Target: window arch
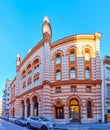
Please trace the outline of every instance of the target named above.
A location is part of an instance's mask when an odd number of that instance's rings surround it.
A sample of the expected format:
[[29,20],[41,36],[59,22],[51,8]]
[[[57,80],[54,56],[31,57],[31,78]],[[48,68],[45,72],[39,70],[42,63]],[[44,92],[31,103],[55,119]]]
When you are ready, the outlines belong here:
[[30,114],[31,111],[30,100],[29,97],[26,101],[27,105],[27,117],[29,117],[31,113]]
[[72,52],[70,54],[70,59],[71,63],[73,61],[75,61],[75,54],[76,53]]
[[22,117],[26,116],[25,115],[25,108],[24,101],[22,101]]
[[64,119],[64,105],[63,105],[61,100],[57,100],[55,104],[55,118],[58,119]]
[[61,58],[59,54],[56,56],[56,64],[61,64]]
[[90,60],[90,53],[87,49],[85,52],[85,60],[88,61]]
[[90,70],[91,69],[87,68],[85,70],[85,77],[86,79],[90,79]]
[[34,116],[38,116],[38,100],[36,96],[34,96],[33,99],[33,114]]
[[32,63],[28,64],[27,69],[26,67],[27,73],[31,71],[31,64]]
[[91,101],[88,101],[87,104],[87,118],[92,118],[92,105]]
[[56,119],[64,119],[64,107],[62,106],[56,106],[55,109],[56,115]]
[[96,55],[95,54],[95,53],[93,48],[89,45],[85,45],[82,49],[82,51],[85,61],[91,60],[90,59],[91,57]]
[[76,72],[74,68],[71,68],[70,73],[70,78],[72,79],[76,78]]
[[35,67],[34,68],[34,74],[39,73],[40,69],[39,64]]
[[56,73],[56,80],[60,80],[61,78],[61,74],[60,70],[57,70]]
[[33,63],[33,67],[34,71],[33,69],[35,75],[37,73],[41,70],[40,69],[39,63],[40,65],[39,60],[38,58],[34,60]]

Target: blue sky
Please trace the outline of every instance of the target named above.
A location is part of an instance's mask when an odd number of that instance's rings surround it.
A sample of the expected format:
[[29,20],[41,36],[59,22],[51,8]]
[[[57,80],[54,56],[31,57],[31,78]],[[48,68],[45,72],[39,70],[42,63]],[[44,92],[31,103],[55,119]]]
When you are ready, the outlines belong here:
[[57,40],[71,35],[82,34],[93,34],[96,32],[100,32],[102,35],[100,47],[101,53],[101,58],[105,56],[105,55],[109,55],[110,57],[110,0],[0,0],[0,60],[0,99],[2,94],[2,90],[5,86],[5,82],[7,78],[11,80],[15,77],[16,73],[16,66],[15,62],[17,54],[21,54],[22,58],[23,59],[27,53],[29,49],[30,49],[36,45],[42,38],[42,25],[44,16],[48,16],[49,17],[52,29],[52,42],[56,41]]

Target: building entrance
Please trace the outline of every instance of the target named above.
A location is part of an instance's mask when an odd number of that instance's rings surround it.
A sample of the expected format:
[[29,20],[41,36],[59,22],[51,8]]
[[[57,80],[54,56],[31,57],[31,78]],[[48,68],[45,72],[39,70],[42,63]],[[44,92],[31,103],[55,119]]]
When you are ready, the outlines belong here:
[[76,123],[80,122],[80,108],[78,100],[74,99],[70,100],[69,108],[70,112],[70,123]]

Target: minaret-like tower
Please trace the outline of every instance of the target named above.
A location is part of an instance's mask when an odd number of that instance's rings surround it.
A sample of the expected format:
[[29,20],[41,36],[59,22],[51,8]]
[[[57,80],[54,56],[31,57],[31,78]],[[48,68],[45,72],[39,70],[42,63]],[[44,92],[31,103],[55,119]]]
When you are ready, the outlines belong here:
[[47,16],[44,17],[43,26],[42,27],[43,39],[49,41],[47,42],[51,42],[52,32],[50,24],[50,22]]
[[19,66],[21,62],[21,55],[19,53],[17,56],[16,62],[16,66]]
[[50,82],[51,66],[51,55],[50,50],[51,42],[52,32],[49,19],[47,18],[49,17],[44,17],[44,20],[42,28],[43,38],[44,45],[43,48],[43,74],[42,72],[43,78],[43,116],[47,117],[51,119],[53,117],[49,116],[51,115],[51,107],[52,109],[51,102],[51,91]]
[[50,24],[50,22],[47,16],[45,16],[44,19],[42,28],[43,38],[43,45],[44,43],[43,50],[43,74],[44,78],[43,76],[43,81],[50,81],[50,67],[51,59],[50,50],[51,42],[52,32]]
[[16,109],[15,113],[16,117],[20,115],[19,111],[20,113],[20,106],[19,108],[20,100],[20,99],[16,97],[20,94],[20,84],[21,86],[20,73],[19,68],[21,61],[21,55],[19,54],[17,54],[16,65],[16,76],[15,89],[15,97],[16,95],[15,103]]

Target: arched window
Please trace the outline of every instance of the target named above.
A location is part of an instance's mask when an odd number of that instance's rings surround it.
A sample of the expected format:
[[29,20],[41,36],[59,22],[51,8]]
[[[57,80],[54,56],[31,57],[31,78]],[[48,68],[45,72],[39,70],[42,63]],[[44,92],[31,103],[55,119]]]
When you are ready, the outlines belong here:
[[85,60],[88,61],[90,60],[90,55],[88,51],[86,51],[85,54]]
[[38,86],[39,84],[39,76],[38,78],[34,80],[34,87]]
[[64,110],[63,106],[58,106],[60,107],[56,106],[56,119],[64,119]]
[[54,115],[56,115],[56,119],[64,119],[64,107],[60,101],[57,101],[56,103],[55,110],[56,114]]
[[75,56],[74,52],[71,52],[70,55],[70,61],[75,61]]
[[33,98],[33,114],[34,116],[38,116],[38,104],[37,97],[35,95]]
[[61,74],[60,70],[57,70],[56,73],[56,80],[60,80],[61,78]]
[[70,73],[70,78],[73,79],[76,77],[75,73],[75,69],[73,68],[71,68]]
[[92,108],[91,101],[88,101],[87,104],[87,118],[92,118]]
[[90,78],[90,69],[88,68],[86,68],[85,73],[85,78],[88,79]]
[[26,100],[27,104],[27,117],[31,116],[30,115],[31,108],[30,107],[30,99],[28,99]]
[[61,59],[60,55],[57,55],[56,58],[56,64],[60,64],[61,60]]
[[22,101],[22,117],[26,116],[25,115],[25,108],[24,101]]
[[38,73],[40,69],[39,65],[37,65],[34,69],[34,74]]

